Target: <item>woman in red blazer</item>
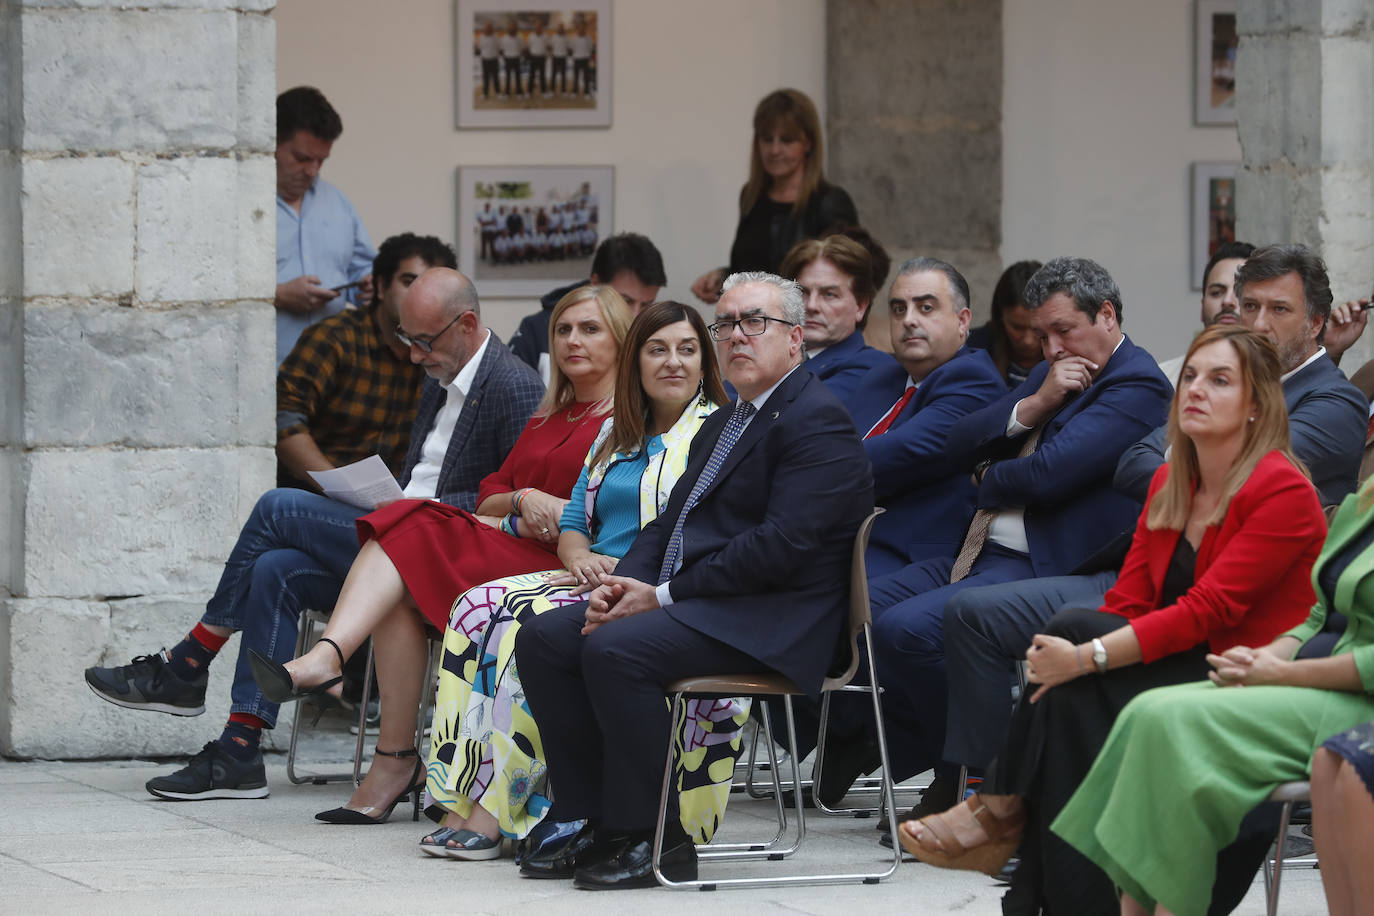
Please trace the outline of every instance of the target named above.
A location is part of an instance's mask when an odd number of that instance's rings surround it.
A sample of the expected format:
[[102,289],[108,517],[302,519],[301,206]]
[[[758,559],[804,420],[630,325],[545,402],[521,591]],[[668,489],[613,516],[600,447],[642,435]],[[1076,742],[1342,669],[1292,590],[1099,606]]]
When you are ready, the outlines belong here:
[[1117,912],[1115,889],[1104,873],[1047,829],[1091,766],[1118,713],[1133,696],[1153,687],[1206,678],[1206,655],[1238,645],[1264,644],[1303,620],[1314,599],[1310,573],[1325,534],[1325,522],[1315,490],[1291,451],[1277,352],[1268,340],[1239,326],[1216,326],[1200,335],[1189,350],[1170,414],[1170,457],[1155,476],[1121,575],[1100,609],[1066,608],[1054,617],[1027,652],[1027,680],[1040,686],[1019,702],[1003,750],[983,784],[985,790],[942,814],[902,825],[899,836],[905,849],[929,864],[997,873],[1019,845],[1022,855],[1005,912]]

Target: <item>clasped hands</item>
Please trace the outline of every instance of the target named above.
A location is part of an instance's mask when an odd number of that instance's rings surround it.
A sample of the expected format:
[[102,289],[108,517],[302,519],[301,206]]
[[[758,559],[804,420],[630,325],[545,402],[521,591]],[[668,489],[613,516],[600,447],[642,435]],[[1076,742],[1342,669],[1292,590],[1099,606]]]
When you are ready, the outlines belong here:
[[1291,663],[1267,647],[1257,648],[1235,646],[1219,654],[1207,654],[1207,661],[1215,669],[1207,673],[1212,682],[1221,687],[1274,684],[1281,683],[1283,672]]
[[588,551],[569,560],[564,571],[547,574],[549,584],[556,586],[573,586],[570,590],[570,595],[581,595],[602,584],[604,578],[614,571],[618,562],[616,558]]
[[632,578],[607,574],[601,577],[601,584],[590,593],[585,614],[586,623],[581,631],[582,635],[589,635],[604,624],[660,607],[654,586]]

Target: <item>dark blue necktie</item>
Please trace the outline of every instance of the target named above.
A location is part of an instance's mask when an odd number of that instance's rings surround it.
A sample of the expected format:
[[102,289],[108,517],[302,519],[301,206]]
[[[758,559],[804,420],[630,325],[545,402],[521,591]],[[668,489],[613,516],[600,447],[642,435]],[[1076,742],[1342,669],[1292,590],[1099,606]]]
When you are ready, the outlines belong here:
[[676,522],[665,552],[657,584],[667,582],[675,571],[681,557],[683,542],[683,529],[686,517],[707,487],[711,484],[723,463],[739,438],[745,426],[755,409],[750,402],[741,399],[737,403],[721,433],[707,462],[690,493]]

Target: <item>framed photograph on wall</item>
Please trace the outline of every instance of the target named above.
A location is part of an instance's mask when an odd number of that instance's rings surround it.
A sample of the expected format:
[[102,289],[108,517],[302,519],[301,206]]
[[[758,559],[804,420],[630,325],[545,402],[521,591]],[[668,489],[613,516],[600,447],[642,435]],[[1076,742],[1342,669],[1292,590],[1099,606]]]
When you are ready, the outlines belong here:
[[613,233],[614,173],[613,166],[460,166],[458,170],[458,251],[461,271],[473,281],[481,297],[539,297],[555,288],[589,278],[593,254],[600,240]]
[[1195,123],[1201,125],[1220,125],[1235,124],[1236,58],[1238,43],[1235,0],[1196,0],[1195,56]]
[[611,123],[611,0],[455,0],[455,65],[456,117],[457,128],[609,127]]
[[1235,206],[1235,189],[1236,163],[1198,162],[1192,164],[1192,227],[1191,288],[1201,290],[1202,272],[1210,258],[1221,244],[1235,240],[1236,211]]

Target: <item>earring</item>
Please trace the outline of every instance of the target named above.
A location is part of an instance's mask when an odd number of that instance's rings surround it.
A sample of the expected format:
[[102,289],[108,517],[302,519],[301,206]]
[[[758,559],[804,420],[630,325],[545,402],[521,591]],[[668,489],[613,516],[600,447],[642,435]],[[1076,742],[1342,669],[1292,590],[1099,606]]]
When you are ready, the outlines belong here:
[[1250,418],[1249,416],[1249,422],[1253,423],[1254,422],[1256,418],[1255,416],[1251,416]]

